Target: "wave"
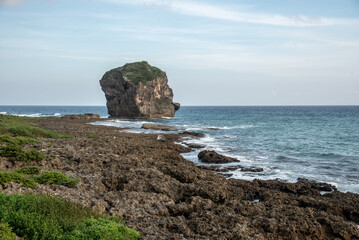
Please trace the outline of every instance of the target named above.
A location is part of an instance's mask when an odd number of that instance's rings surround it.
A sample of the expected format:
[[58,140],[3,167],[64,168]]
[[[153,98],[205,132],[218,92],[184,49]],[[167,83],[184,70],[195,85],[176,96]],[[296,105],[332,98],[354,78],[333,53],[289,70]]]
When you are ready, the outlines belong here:
[[0,112],[0,115],[7,115],[7,112]]

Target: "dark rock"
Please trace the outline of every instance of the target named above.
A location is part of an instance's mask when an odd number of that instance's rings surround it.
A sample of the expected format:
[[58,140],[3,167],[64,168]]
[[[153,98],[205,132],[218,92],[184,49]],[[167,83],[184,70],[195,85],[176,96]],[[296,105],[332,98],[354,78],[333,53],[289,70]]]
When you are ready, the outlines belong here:
[[194,137],[198,137],[201,138],[205,136],[205,134],[197,132],[193,132],[183,131],[185,132],[181,133],[181,135],[185,135]]
[[193,148],[204,148],[205,146],[205,145],[190,143],[185,143],[188,147]]
[[174,126],[161,125],[153,124],[143,124],[141,128],[146,129],[156,130],[169,131],[175,131],[179,130],[179,128]]
[[113,69],[105,73],[100,82],[102,89],[105,93],[107,104],[108,112],[111,117],[138,118],[150,118],[173,117],[176,111],[180,108],[180,103],[173,103],[173,91],[168,85],[168,81],[166,73],[157,68],[150,65],[147,62],[143,61],[141,62],[130,63],[118,68]]
[[219,128],[211,127],[205,129],[209,130],[221,130]]
[[67,119],[83,119],[87,120],[92,119],[99,119],[100,117],[100,115],[99,114],[87,113],[86,114],[82,114],[70,115],[66,115],[62,116],[62,118]]
[[232,166],[228,167],[223,167],[216,170],[216,171],[221,172],[226,172],[238,170],[240,168],[244,168],[241,166]]
[[313,181],[307,180],[309,179],[299,178],[297,183],[310,185],[311,188],[321,191],[329,192],[333,191],[337,191],[337,188],[333,185],[326,183],[319,182]]
[[198,157],[202,162],[209,163],[218,163],[216,164],[222,163],[239,162],[239,160],[231,157],[229,157],[222,155],[219,154],[214,151],[203,150],[205,151],[201,151],[198,155]]
[[241,171],[244,172],[263,172],[264,170],[263,168],[251,166],[252,167],[245,167],[241,168]]

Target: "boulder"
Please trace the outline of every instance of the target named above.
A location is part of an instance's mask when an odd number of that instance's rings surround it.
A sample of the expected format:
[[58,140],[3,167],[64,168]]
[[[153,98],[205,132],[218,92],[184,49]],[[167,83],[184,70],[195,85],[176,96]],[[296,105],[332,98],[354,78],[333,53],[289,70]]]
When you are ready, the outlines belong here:
[[180,103],[173,103],[173,90],[169,87],[166,73],[159,69],[150,65],[145,61],[141,62],[129,63],[121,67],[113,69],[105,73],[100,82],[101,87],[105,94],[107,102],[108,113],[110,117],[129,118],[151,118],[174,117],[175,112],[180,108]]
[[213,151],[203,150],[205,151],[201,151],[198,155],[198,157],[202,162],[209,163],[214,163],[218,164],[222,163],[239,162],[239,160],[235,158],[230,157],[219,154],[217,152]]

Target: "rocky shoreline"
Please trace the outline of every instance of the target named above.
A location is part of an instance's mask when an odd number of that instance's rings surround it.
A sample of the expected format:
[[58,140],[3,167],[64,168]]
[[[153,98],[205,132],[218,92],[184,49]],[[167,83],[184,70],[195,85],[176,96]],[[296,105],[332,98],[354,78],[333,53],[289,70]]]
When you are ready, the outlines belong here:
[[[201,168],[183,158],[180,153],[192,150],[175,143],[182,136],[175,134],[165,134],[165,138],[159,139],[157,134],[139,134],[120,132],[112,127],[89,125],[91,119],[61,118],[44,118],[35,121],[39,126],[65,134],[72,134],[74,139],[42,139],[42,143],[34,146],[48,157],[35,164],[45,169],[54,169],[82,180],[73,188],[54,185],[40,185],[34,189],[22,188],[19,184],[9,183],[2,187],[4,192],[13,193],[41,193],[62,197],[92,208],[99,213],[108,213],[126,220],[126,225],[135,229],[141,233],[142,239],[296,239],[359,239],[359,195],[335,191],[322,195],[321,191],[330,189],[330,185],[316,183],[300,178],[297,183],[287,183],[276,180],[265,181],[257,180],[251,182],[243,180],[227,179],[223,176],[215,173],[212,169]],[[24,166],[23,162],[12,163],[3,158],[0,165],[1,170],[9,170]]]

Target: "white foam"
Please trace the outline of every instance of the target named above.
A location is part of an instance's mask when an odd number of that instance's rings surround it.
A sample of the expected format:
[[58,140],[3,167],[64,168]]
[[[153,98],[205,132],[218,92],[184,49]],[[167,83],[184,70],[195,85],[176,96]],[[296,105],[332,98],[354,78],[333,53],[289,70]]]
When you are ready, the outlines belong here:
[[180,145],[184,147],[188,147],[188,146],[180,142],[174,142],[175,144]]
[[56,113],[53,115],[57,117],[61,116],[61,113]]
[[1,115],[7,115],[7,112],[0,112]]

